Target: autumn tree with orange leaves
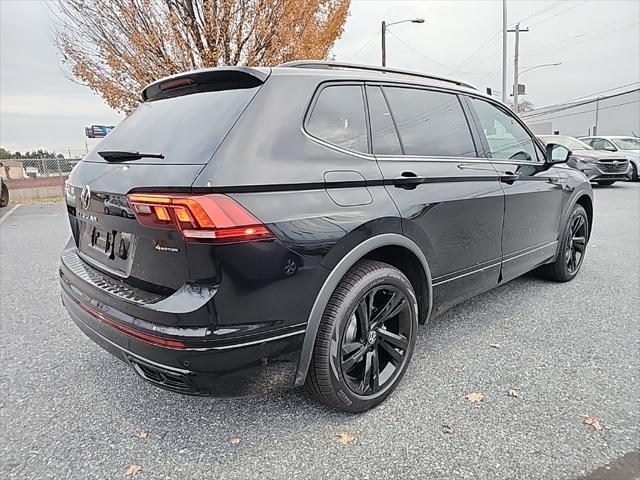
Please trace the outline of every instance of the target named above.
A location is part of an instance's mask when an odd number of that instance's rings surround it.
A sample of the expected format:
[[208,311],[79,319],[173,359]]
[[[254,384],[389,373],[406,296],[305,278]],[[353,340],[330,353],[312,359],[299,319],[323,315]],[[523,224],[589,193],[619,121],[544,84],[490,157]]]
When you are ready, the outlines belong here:
[[65,64],[74,78],[100,94],[110,106],[119,111],[129,112],[140,103],[140,91],[144,86],[161,77],[199,68],[227,65],[273,65],[297,59],[326,59],[337,37],[341,36],[351,0],[62,0],[50,8],[55,22],[56,43]]

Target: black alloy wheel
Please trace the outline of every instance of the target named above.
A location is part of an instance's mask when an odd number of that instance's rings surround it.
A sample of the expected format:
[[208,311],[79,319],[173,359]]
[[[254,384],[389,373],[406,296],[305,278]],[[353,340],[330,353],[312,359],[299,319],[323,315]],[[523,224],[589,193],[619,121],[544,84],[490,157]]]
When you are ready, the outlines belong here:
[[342,336],[340,348],[340,366],[347,385],[354,393],[364,396],[375,394],[393,379],[404,364],[411,335],[412,325],[409,311],[409,303],[403,292],[391,285],[379,285],[366,291],[354,309]]
[[568,272],[572,276],[576,274],[580,268],[585,253],[587,238],[587,225],[586,220],[582,215],[578,215],[572,218],[570,233],[567,237],[564,256]]
[[355,265],[343,278],[333,293],[326,307],[316,338],[307,383],[312,393],[321,401],[337,409],[350,412],[361,412],[376,406],[392,393],[406,371],[414,349],[418,325],[418,305],[412,284],[402,272],[389,264],[370,260],[364,260]]
[[537,271],[543,276],[549,279],[562,282],[568,281],[574,278],[578,273],[582,265],[586,252],[587,245],[589,240],[589,218],[584,208],[579,204],[574,206],[564,227],[555,260],[552,263],[541,266]]

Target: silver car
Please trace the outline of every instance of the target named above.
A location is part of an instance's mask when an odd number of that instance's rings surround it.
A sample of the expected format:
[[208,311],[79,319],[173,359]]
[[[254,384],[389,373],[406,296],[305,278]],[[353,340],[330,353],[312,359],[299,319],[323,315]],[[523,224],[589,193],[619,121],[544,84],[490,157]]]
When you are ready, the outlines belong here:
[[640,171],[640,138],[628,136],[591,136],[589,137],[582,137],[579,139],[586,143],[596,150],[601,151],[605,151],[622,155],[630,162],[632,171],[632,181],[640,181],[639,173]]
[[631,167],[629,162],[624,155],[596,150],[582,141],[570,136],[556,135],[544,135],[539,137],[544,144],[551,143],[562,145],[571,151],[571,155],[567,163],[567,165],[583,172],[590,182],[594,182],[604,186],[612,185],[617,181],[628,181],[631,176]]

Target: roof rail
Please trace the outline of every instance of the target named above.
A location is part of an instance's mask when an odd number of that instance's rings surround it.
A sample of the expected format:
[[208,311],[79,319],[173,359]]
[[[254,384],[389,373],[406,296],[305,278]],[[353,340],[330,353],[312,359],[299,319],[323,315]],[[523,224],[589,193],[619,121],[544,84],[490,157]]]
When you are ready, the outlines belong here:
[[477,90],[474,86],[464,82],[434,75],[424,74],[417,72],[366,65],[337,62],[310,60],[301,60],[299,61],[292,61],[277,65],[283,67],[303,68],[322,69],[347,69],[371,71],[411,76],[446,82]]

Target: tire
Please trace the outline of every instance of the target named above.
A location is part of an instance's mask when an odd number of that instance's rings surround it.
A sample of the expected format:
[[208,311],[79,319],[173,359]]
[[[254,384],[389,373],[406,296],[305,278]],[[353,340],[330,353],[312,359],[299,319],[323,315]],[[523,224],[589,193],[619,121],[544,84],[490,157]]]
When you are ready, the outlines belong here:
[[635,182],[636,182],[640,181],[640,178],[638,173],[638,169],[635,163],[631,163],[632,169],[632,173],[631,180]]
[[354,413],[366,411],[376,406],[386,399],[394,390],[406,371],[414,349],[418,325],[418,306],[415,293],[411,284],[404,274],[393,266],[381,262],[365,260],[358,263],[346,274],[331,296],[321,320],[314,347],[307,383],[314,396],[320,401],[338,410]]
[[613,180],[600,180],[602,181],[597,181],[598,184],[602,186],[608,186],[612,185],[617,181]]
[[[560,282],[565,282],[571,280],[578,274],[584,259],[589,238],[589,220],[586,212],[581,205],[575,205],[564,228],[558,250],[557,257],[554,262],[543,266],[539,269],[539,273],[548,279]],[[581,246],[582,250],[579,259],[575,257],[570,258],[574,251],[579,252]],[[574,228],[577,224],[581,224],[580,231],[576,232]],[[582,237],[582,242],[575,240]],[[573,268],[570,264],[573,259]]]
[[0,207],[5,207],[8,205],[9,201],[9,196],[8,187],[3,182],[2,185],[0,193]]

